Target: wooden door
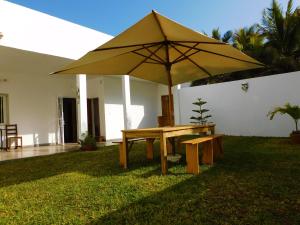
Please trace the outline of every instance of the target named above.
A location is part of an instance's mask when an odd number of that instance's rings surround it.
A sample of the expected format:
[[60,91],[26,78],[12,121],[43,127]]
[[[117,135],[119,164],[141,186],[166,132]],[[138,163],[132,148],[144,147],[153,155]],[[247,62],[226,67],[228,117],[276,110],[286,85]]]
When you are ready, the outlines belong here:
[[76,143],[77,141],[77,116],[76,103],[76,99],[74,98],[63,98],[63,107],[64,133],[64,142],[67,143]]
[[87,105],[88,123],[88,132],[91,136],[95,137],[97,141],[100,141],[100,125],[99,106],[99,99],[97,98],[90,98],[92,99],[87,99]]

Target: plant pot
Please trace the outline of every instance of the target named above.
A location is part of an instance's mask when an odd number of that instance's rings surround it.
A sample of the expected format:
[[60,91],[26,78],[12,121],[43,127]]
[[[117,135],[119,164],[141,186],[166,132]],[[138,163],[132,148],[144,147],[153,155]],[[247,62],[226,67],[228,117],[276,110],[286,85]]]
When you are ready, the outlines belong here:
[[95,146],[89,145],[84,145],[86,146],[82,146],[81,149],[81,150],[86,151],[93,151],[97,149]]
[[291,133],[290,136],[292,143],[296,144],[300,144],[300,132],[295,132],[295,131]]

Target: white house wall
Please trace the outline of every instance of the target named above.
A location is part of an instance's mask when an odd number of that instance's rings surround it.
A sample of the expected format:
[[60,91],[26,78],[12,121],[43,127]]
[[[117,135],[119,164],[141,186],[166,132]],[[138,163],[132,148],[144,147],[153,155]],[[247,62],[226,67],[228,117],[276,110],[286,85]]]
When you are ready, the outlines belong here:
[[[216,122],[217,132],[224,133],[228,135],[263,136],[288,136],[290,132],[294,129],[294,123],[292,119],[287,116],[276,115],[272,122],[266,116],[269,111],[275,106],[281,106],[288,102],[295,104],[300,105],[300,91],[299,87],[300,81],[300,71],[288,74],[283,74],[251,79],[203,86],[184,88],[180,90],[180,112],[181,122],[188,124],[190,121],[190,117],[195,106],[191,103],[200,97],[208,102],[204,107],[209,109],[212,116],[211,121]],[[245,93],[241,88],[241,83],[249,83],[249,89]]]
[[104,97],[104,82],[102,77],[98,77],[88,76],[87,83],[87,94],[88,98],[98,98],[99,100],[99,109],[100,129],[100,135],[102,136],[106,136],[105,119]]
[[157,103],[157,84],[153,83],[134,80],[131,80],[130,84],[131,88],[131,125],[132,128],[139,128],[152,127],[157,126],[157,118],[158,114]]
[[[122,85],[122,79],[119,77],[112,77],[104,76],[101,78],[92,78],[88,79],[88,97],[99,97],[100,119],[101,135],[105,135],[107,140],[119,139],[122,137],[121,131],[124,127]],[[158,91],[158,85],[153,83],[135,80],[131,79],[130,82],[131,101],[130,112],[130,121],[132,129],[137,128],[152,127],[157,125],[157,119],[158,111],[157,107]]]
[[9,122],[18,124],[19,133],[23,138],[23,145],[57,144],[58,119],[57,102],[58,97],[76,97],[76,85],[75,78],[58,78],[50,77],[47,73],[41,74],[8,74],[7,82],[0,83],[0,92],[3,93],[8,94],[9,102]]

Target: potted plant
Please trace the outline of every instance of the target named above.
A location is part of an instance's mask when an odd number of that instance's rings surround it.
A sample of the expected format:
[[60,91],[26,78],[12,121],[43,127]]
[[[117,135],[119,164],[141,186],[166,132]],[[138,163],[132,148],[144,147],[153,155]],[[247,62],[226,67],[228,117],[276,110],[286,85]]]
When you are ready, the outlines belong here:
[[290,135],[291,141],[294,143],[300,144],[300,132],[298,129],[298,122],[300,118],[300,107],[296,105],[290,105],[290,103],[288,103],[283,106],[285,107],[277,107],[273,109],[275,110],[270,111],[267,116],[271,118],[269,119],[272,120],[277,113],[283,114],[287,114],[288,115],[294,120],[295,124],[295,129]]
[[79,141],[79,142],[81,146],[81,148],[79,149],[86,151],[90,151],[95,150],[97,149],[96,140],[95,138],[88,134],[82,134],[81,137],[82,137]]
[[207,102],[202,100],[201,98],[198,98],[196,102],[192,103],[193,104],[199,107],[198,108],[198,109],[191,110],[199,115],[190,117],[191,120],[194,120],[190,122],[192,123],[201,124],[203,125],[207,123],[207,119],[211,117],[211,115],[206,115],[207,111],[208,113],[209,111],[208,109],[204,109],[203,107]]

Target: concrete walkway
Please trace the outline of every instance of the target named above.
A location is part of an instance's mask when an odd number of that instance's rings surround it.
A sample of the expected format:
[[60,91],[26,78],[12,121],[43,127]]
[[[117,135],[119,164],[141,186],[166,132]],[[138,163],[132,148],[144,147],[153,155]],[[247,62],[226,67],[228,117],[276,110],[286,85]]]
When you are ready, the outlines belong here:
[[65,145],[43,146],[37,147],[29,147],[19,148],[15,150],[13,148],[8,151],[2,150],[0,150],[0,161],[4,161],[8,160],[25,158],[39,156],[48,155],[65,152],[71,151],[79,149],[80,146],[77,144],[67,144]]

